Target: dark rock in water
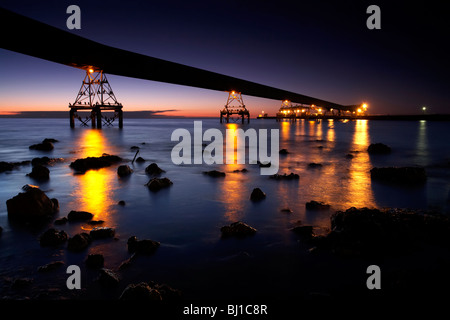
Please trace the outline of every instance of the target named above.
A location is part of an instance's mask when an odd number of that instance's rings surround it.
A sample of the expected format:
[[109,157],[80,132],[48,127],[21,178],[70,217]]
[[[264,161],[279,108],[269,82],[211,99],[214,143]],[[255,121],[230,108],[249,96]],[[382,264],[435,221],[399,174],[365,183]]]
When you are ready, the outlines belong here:
[[147,161],[143,158],[141,157],[138,157],[135,161],[139,163],[141,163]]
[[308,168],[321,168],[323,165],[319,163],[309,163],[308,166]]
[[50,172],[48,168],[47,168],[42,165],[37,165],[32,168],[32,172],[26,175],[36,180],[43,181],[49,180],[50,176]]
[[418,167],[387,167],[385,168],[374,168],[370,171],[372,179],[377,180],[384,182],[393,184],[408,185],[412,185],[423,184],[426,182],[427,178],[426,172],[424,168]]
[[125,204],[127,203],[123,200],[120,200],[118,203],[118,205],[123,206],[127,205]]
[[75,235],[71,238],[68,239],[68,244],[67,249],[71,251],[78,252],[83,250],[87,248],[91,242],[92,241],[90,236],[89,235],[89,234],[83,232]]
[[115,233],[115,229],[114,228],[106,227],[97,227],[93,229],[92,229],[89,234],[90,235],[92,239],[97,239],[110,238],[114,237]]
[[367,150],[369,154],[387,154],[391,153],[391,148],[388,146],[382,143],[376,143],[374,144],[370,144]]
[[66,224],[68,220],[67,217],[62,217],[62,218],[55,220],[54,223],[56,225],[61,225]]
[[11,221],[22,223],[33,223],[42,222],[48,219],[57,212],[54,202],[48,198],[46,194],[38,188],[30,187],[26,192],[20,193],[16,196],[6,201],[8,217]]
[[165,172],[165,171],[160,168],[156,163],[151,163],[150,165],[146,167],[145,171],[147,174],[154,175],[158,175]]
[[101,285],[110,288],[114,287],[118,285],[120,281],[119,276],[116,274],[111,270],[105,268],[101,268],[100,271],[99,277],[98,279]]
[[131,149],[129,150],[138,150],[141,148],[137,146],[133,146],[129,148]]
[[150,180],[146,185],[151,191],[156,192],[163,188],[171,187],[170,186],[174,183],[167,178],[154,178]]
[[64,262],[62,261],[54,261],[42,266],[39,266],[37,270],[39,272],[49,272],[57,269],[64,265]]
[[298,235],[304,240],[309,240],[313,238],[314,236],[313,226],[297,226],[293,228],[292,231]]
[[31,164],[33,167],[39,165],[50,165],[54,163],[64,161],[64,159],[62,158],[50,158],[46,156],[42,157],[38,157],[34,158],[31,160]]
[[131,284],[126,287],[120,296],[118,300],[137,301],[162,301],[161,295],[159,291],[150,287],[146,282],[142,282],[138,284]]
[[287,208],[283,208],[279,211],[286,213],[292,213],[293,211],[289,208],[285,207]]
[[43,143],[51,142],[49,143],[55,143],[59,142],[58,140],[51,138],[46,138],[43,140]]
[[242,172],[242,173],[246,173],[249,171],[245,168],[244,168],[240,170],[238,169],[234,170],[233,173],[237,173]]
[[129,175],[134,171],[127,165],[122,165],[118,167],[117,173],[119,176],[120,177],[124,177]]
[[285,155],[290,153],[286,150],[288,149],[281,149],[279,152],[279,154]]
[[202,172],[205,174],[212,177],[225,177],[226,174],[223,172],[222,172],[215,170],[210,170],[212,171],[208,171]]
[[294,173],[290,173],[289,175],[285,173],[286,174],[280,175],[282,174],[276,174],[269,176],[270,179],[281,180],[297,180],[299,179],[299,175]]
[[266,194],[259,188],[254,188],[250,196],[250,199],[253,201],[258,201],[262,200],[266,198]]
[[355,156],[350,153],[345,156],[347,159],[353,159],[354,157]]
[[6,172],[7,171],[11,171],[17,167],[20,166],[27,165],[31,162],[30,161],[14,162],[7,162],[1,161],[0,164],[0,173]]
[[68,237],[67,233],[63,230],[59,231],[53,228],[50,228],[40,236],[40,245],[44,247],[47,246],[57,246],[67,241]]
[[224,226],[220,229],[222,234],[222,237],[232,237],[230,236],[238,237],[242,237],[254,235],[257,231],[256,229],[240,221],[232,223],[228,226]]
[[137,253],[133,253],[131,257],[128,259],[124,261],[119,265],[118,269],[121,270],[125,269],[131,266],[132,262],[135,260],[136,254]]
[[71,210],[73,211],[70,211],[67,217],[69,222],[83,221],[90,220],[95,216],[92,213],[84,211],[77,211]]
[[305,205],[306,209],[311,210],[326,210],[330,208],[330,205],[325,203],[312,200],[312,201],[306,203]]
[[133,236],[129,238],[127,242],[128,250],[130,253],[147,254],[152,254],[157,250],[160,245],[160,242],[155,241],[147,239],[142,240],[138,240],[136,236]]
[[105,222],[102,220],[91,220],[87,222],[87,224],[92,225],[97,225],[102,224]]
[[42,143],[36,144],[29,146],[29,149],[43,151],[50,151],[54,149],[54,147],[53,143],[45,140]]
[[86,260],[86,266],[90,268],[102,268],[104,265],[104,256],[101,254],[89,254]]
[[163,301],[178,301],[180,300],[182,295],[180,290],[174,289],[169,286],[166,284],[155,284],[150,287],[152,287],[159,292]]
[[55,212],[59,211],[59,201],[55,198],[51,198],[52,204],[53,202]]
[[70,166],[73,169],[79,172],[85,172],[90,169],[97,169],[110,166],[115,163],[122,161],[123,160],[119,156],[104,154],[100,157],[89,157],[81,159],[78,159],[71,163]]

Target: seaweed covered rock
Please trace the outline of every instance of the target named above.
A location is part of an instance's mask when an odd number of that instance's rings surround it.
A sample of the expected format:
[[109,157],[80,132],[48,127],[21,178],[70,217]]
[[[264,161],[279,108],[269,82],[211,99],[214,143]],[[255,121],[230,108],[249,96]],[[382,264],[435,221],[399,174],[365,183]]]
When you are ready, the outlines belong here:
[[401,185],[418,185],[426,183],[427,177],[426,172],[424,168],[420,167],[385,167],[383,168],[372,168],[370,172],[372,179],[380,181],[387,183]]
[[156,192],[163,188],[167,188],[171,186],[173,183],[172,181],[167,178],[154,178],[150,180],[146,185],[151,191]]
[[390,154],[391,152],[391,148],[388,146],[382,143],[373,143],[375,144],[370,144],[367,150],[369,154]]
[[6,203],[8,214],[8,218],[12,221],[20,223],[36,223],[45,221],[54,215],[58,210],[54,202],[41,190],[39,188],[30,186],[24,193],[20,193],[16,196],[6,201]]
[[220,229],[222,234],[224,238],[233,236],[236,237],[242,237],[254,235],[257,231],[256,229],[240,221],[232,223],[228,226],[224,226]]
[[89,157],[76,160],[70,164],[71,168],[79,172],[85,172],[91,169],[98,169],[111,166],[113,164],[122,161],[122,158],[118,156],[106,154],[105,153],[100,157]]

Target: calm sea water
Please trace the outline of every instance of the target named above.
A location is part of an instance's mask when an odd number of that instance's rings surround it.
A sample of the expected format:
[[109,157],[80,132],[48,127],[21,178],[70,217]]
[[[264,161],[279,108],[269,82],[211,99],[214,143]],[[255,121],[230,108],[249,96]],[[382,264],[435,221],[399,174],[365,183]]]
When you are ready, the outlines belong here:
[[[126,284],[149,280],[168,284],[183,291],[184,295],[191,298],[255,297],[262,296],[295,297],[294,284],[301,283],[303,292],[319,291],[327,286],[329,278],[337,276],[327,269],[326,275],[320,273],[323,263],[311,262],[306,249],[290,231],[296,222],[315,226],[316,233],[325,233],[330,225],[330,215],[335,211],[355,207],[392,207],[439,210],[450,213],[450,133],[447,122],[374,121],[360,120],[344,122],[328,120],[320,121],[277,122],[269,119],[252,121],[251,125],[219,124],[218,119],[203,119],[203,129],[217,128],[223,131],[228,128],[280,129],[280,148],[288,149],[289,155],[280,155],[280,173],[298,173],[301,179],[292,181],[276,181],[261,175],[257,165],[173,165],[170,155],[175,142],[170,141],[173,130],[183,128],[193,132],[193,119],[125,119],[123,131],[113,126],[100,130],[79,127],[70,130],[67,119],[0,119],[0,161],[21,161],[44,156],[65,159],[50,167],[50,180],[42,184],[26,176],[32,166],[23,166],[11,172],[0,174],[0,225],[4,229],[0,241],[0,277],[4,280],[0,290],[3,296],[36,298],[40,295],[56,298],[74,295],[89,298],[117,297]],[[48,196],[59,200],[60,211],[56,218],[66,216],[70,210],[83,210],[91,212],[107,226],[116,228],[117,239],[96,240],[84,253],[72,253],[64,249],[40,248],[38,237],[46,228],[35,230],[9,225],[5,201],[20,193],[24,184],[38,185]],[[105,257],[105,267],[116,271],[121,262],[129,258],[126,243],[131,235],[161,241],[161,246],[153,256],[138,258],[129,269],[121,272],[121,285],[116,290],[103,290],[96,282],[96,272],[85,268],[84,261],[88,253],[102,253]],[[426,185],[418,187],[395,187],[372,182],[370,178],[370,168],[384,166],[425,166],[428,177]],[[129,177],[121,180],[116,173],[117,165],[76,175],[69,167],[71,160],[98,155],[106,153],[122,156],[135,172]],[[37,267],[61,259],[66,265],[79,264],[83,271],[83,290],[77,293],[69,292],[65,286],[65,268],[46,274],[36,272]],[[239,219],[258,229],[256,236],[246,239],[221,239],[220,227]],[[171,188],[152,193],[144,186],[149,180],[144,167],[155,161],[166,173],[162,175],[173,181]],[[392,147],[391,155],[369,156],[366,150],[370,143],[382,142]],[[51,153],[29,150],[28,146],[40,142],[45,138],[59,139]],[[93,228],[83,222],[56,227],[72,235]],[[305,203],[312,200],[321,201],[331,204],[331,209],[324,211],[305,211]],[[11,281],[24,277],[33,279],[33,283],[22,291],[11,291]],[[264,201],[255,204],[248,199],[254,187],[260,187],[268,196]],[[144,164],[130,163],[135,154],[131,146],[140,146],[140,156],[147,160]],[[226,172],[226,178],[210,178],[201,172],[215,169]],[[322,168],[308,169],[310,162],[322,163]],[[246,167],[248,173],[235,173],[231,171]],[[124,207],[116,205],[119,200],[127,202]],[[284,208],[290,208],[292,213],[280,212]],[[353,159],[345,158],[351,152]]]

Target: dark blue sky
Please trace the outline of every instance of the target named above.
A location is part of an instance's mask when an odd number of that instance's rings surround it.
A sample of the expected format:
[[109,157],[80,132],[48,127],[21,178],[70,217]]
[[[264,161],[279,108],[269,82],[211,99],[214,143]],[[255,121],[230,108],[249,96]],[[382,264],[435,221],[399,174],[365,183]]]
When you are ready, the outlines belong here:
[[[430,112],[448,113],[450,105],[449,78],[450,65],[446,46],[450,33],[450,22],[445,21],[450,11],[438,2],[426,1],[419,5],[411,2],[361,1],[344,2],[316,1],[187,1],[13,1],[1,0],[2,7],[66,30],[66,7],[72,3],[81,7],[81,29],[70,32],[112,46],[237,77],[342,104],[369,103],[371,114],[387,113],[394,114],[417,113],[422,105],[428,105]],[[67,110],[68,102],[73,102],[83,77],[83,71],[0,49],[0,110]],[[187,116],[188,109],[196,114],[216,115],[226,101],[226,93],[114,76],[109,79],[119,101],[129,110],[176,109]],[[244,100],[254,116],[262,110],[274,114],[282,102],[245,96]],[[367,8],[372,3],[381,7],[381,30],[366,29]]]

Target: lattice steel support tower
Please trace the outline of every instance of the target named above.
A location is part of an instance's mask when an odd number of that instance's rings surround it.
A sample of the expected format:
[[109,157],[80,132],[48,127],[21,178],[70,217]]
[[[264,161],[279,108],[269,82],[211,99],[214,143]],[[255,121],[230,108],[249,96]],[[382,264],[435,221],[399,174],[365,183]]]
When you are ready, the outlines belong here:
[[[243,101],[241,93],[234,91],[230,91],[228,97],[227,102],[223,109],[220,112],[220,123],[222,123],[225,116],[226,120],[226,123],[229,123],[230,117],[231,115],[235,114],[239,115],[242,119],[242,123],[246,122],[245,121],[245,117],[247,117],[247,123],[251,122],[250,121],[250,114]],[[239,104],[236,106],[232,105],[235,100]]]
[[[69,104],[70,112],[70,127],[74,128],[76,119],[80,120],[86,126],[90,119],[93,128],[102,128],[102,122],[111,126],[115,119],[118,118],[119,128],[123,128],[123,117],[122,104],[118,102],[105,75],[102,70],[97,70],[93,68],[88,68],[80,90],[73,104]],[[90,111],[90,116],[84,120],[76,113],[80,110],[85,111]],[[102,111],[114,111],[114,116],[111,118],[102,117]]]

